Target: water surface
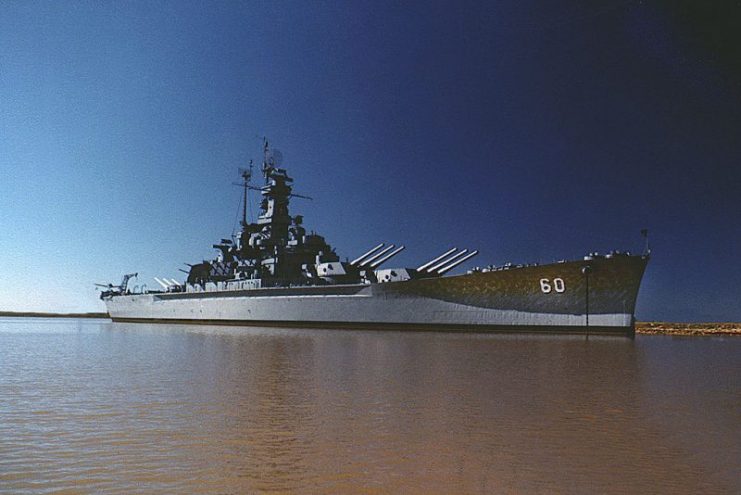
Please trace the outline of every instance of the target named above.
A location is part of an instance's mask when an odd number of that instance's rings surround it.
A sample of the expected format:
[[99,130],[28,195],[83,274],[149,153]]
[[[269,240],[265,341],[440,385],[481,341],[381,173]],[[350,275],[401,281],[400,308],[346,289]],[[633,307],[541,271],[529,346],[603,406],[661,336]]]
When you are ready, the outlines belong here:
[[112,323],[104,320],[27,319],[0,319],[0,493],[475,493],[741,493],[737,468],[741,463],[741,338],[678,338],[639,335],[637,339],[495,335],[273,329]]

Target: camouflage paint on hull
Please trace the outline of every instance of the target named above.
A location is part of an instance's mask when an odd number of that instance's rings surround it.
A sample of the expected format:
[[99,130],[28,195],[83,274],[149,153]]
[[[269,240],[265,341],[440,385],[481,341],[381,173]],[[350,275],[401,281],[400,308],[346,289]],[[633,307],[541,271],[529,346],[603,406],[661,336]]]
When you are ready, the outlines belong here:
[[[612,258],[598,258],[588,261],[577,261],[524,267],[487,273],[473,273],[468,275],[418,280],[388,285],[386,292],[390,294],[422,296],[483,308],[559,314],[585,314],[589,297],[589,312],[595,314],[618,313],[634,313],[636,300],[640,284],[648,258],[641,256],[621,256]],[[555,279],[563,280],[563,291],[558,291],[552,286]],[[540,280],[546,280],[551,289],[548,293],[544,293]],[[581,271],[586,267],[590,269],[588,276]]]

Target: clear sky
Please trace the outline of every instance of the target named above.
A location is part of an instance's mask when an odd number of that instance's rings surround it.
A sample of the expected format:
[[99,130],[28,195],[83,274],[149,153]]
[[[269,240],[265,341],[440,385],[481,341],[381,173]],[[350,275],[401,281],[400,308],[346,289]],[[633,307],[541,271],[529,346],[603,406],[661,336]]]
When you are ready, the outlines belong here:
[[298,193],[314,196],[314,201],[294,200],[292,213],[304,213],[306,226],[323,234],[343,258],[355,256],[382,241],[407,245],[397,263],[414,266],[455,245],[481,251],[467,266],[578,258],[589,251],[642,250],[641,228],[649,227],[653,254],[639,298],[638,319],[741,321],[741,44],[739,7],[718,7],[722,2],[652,1],[578,2],[563,1],[401,2],[41,2],[0,1],[0,310],[103,311],[92,282],[118,281],[124,272],[139,271],[141,281],[155,287],[152,276],[183,277],[177,269],[213,254],[210,245],[233,231],[239,198],[237,168],[260,156],[260,139],[264,134],[282,152]]

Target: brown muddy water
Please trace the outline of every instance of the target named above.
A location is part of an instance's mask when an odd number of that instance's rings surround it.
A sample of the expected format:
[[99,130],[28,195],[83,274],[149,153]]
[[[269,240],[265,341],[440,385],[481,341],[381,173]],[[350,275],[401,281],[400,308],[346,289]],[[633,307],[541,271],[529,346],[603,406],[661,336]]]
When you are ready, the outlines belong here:
[[0,493],[100,493],[104,494],[241,493],[442,493],[585,493],[741,493],[741,338],[638,336],[635,341],[617,338],[302,330],[113,323],[103,320],[77,320],[0,318]]

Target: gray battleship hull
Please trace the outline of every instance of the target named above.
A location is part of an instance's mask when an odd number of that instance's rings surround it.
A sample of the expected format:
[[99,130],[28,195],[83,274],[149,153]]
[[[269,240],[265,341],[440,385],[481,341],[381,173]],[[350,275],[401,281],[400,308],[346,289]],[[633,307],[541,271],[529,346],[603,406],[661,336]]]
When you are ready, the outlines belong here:
[[372,284],[283,287],[203,292],[128,294],[106,299],[107,311],[114,321],[182,322],[271,326],[466,331],[534,331],[633,335],[635,305],[640,283],[648,258],[644,256],[618,256],[614,257],[531,266],[454,276]]

